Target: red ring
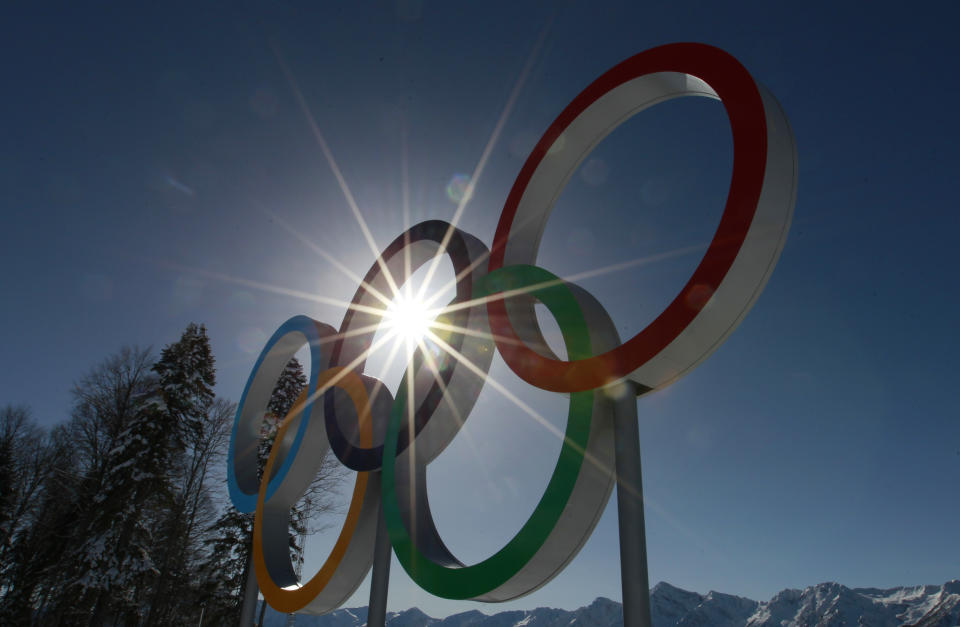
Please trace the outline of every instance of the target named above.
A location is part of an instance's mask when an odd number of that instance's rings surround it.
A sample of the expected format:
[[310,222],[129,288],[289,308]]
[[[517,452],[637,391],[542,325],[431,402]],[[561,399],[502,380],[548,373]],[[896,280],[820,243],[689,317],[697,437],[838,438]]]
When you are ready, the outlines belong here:
[[519,203],[532,176],[556,139],[584,110],[604,95],[625,82],[654,72],[674,72],[692,75],[706,82],[715,92],[726,108],[731,125],[734,158],[730,188],[721,221],[704,257],[684,287],[660,315],[644,329],[615,349],[587,359],[564,361],[542,357],[521,341],[508,319],[504,300],[494,300],[487,304],[491,328],[499,351],[510,368],[525,381],[542,389],[566,393],[596,389],[630,374],[654,357],[687,328],[705,304],[703,298],[688,298],[695,288],[716,290],[738,255],[756,211],[765,175],[767,155],[767,132],[765,111],[758,88],[746,69],[734,58],[718,48],[697,43],[676,43],[662,46],[634,55],[607,71],[577,96],[551,124],[524,164],[508,196],[496,230],[490,258],[490,272],[503,266],[506,247]]

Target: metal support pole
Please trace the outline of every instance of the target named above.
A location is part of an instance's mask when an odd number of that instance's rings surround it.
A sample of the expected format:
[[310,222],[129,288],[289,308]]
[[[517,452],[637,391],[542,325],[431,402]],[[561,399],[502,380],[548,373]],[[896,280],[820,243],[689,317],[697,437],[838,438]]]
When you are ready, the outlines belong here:
[[367,627],[385,627],[386,609],[390,567],[391,563],[392,549],[386,526],[382,503],[379,510],[371,579],[370,596],[368,608]]
[[256,627],[263,627],[265,612],[267,605],[268,605],[265,599],[260,606],[259,616],[257,620]]
[[[646,547],[638,421],[635,401],[633,401],[633,411],[625,411],[619,403],[614,418],[618,514],[624,627],[651,627],[651,619]],[[647,391],[637,388],[637,395]]]
[[239,622],[240,627],[251,627],[253,624],[259,588],[258,587],[252,556],[252,541],[251,548],[247,558],[246,576]]

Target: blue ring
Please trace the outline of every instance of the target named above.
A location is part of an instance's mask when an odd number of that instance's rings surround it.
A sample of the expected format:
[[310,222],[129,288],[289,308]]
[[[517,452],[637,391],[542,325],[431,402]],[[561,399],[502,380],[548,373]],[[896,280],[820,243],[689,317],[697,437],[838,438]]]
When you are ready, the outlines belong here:
[[[327,355],[322,349],[327,340],[321,336],[317,322],[307,316],[299,315],[284,322],[267,342],[255,364],[245,386],[235,417],[228,454],[227,475],[229,495],[236,509],[244,513],[255,512],[257,504],[258,494],[256,489],[251,493],[244,492],[238,482],[235,469],[235,456],[237,436],[241,418],[249,390],[259,371],[262,364],[276,343],[292,333],[298,333],[304,336],[310,348],[311,362],[311,376],[308,386],[308,400],[316,394],[316,374],[327,369]],[[309,422],[314,404],[312,401],[305,406],[302,419],[293,442],[281,465],[275,472],[267,487],[266,499],[269,500],[282,483],[297,455]]]

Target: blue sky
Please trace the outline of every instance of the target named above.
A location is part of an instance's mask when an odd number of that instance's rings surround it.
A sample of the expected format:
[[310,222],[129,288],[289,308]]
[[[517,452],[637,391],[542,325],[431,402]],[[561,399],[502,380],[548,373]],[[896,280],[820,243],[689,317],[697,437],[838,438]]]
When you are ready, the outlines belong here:
[[[567,103],[599,74],[634,53],[672,41],[700,41],[728,50],[780,100],[793,126],[799,153],[799,191],[792,232],[768,287],[737,332],[694,373],[667,389],[638,401],[652,579],[703,592],[711,589],[765,599],[780,589],[834,580],[854,587],[936,583],[959,576],[960,432],[954,322],[960,312],[956,273],[956,153],[955,8],[945,3],[884,4],[754,3],[536,3],[462,8],[410,1],[357,7],[259,6],[226,11],[177,5],[140,9],[4,9],[0,157],[0,291],[0,335],[7,366],[0,380],[0,403],[28,403],[41,423],[51,425],[68,418],[71,386],[87,369],[125,344],[161,346],[176,339],[190,320],[207,324],[218,361],[218,394],[237,400],[262,343],[284,319],[302,313],[338,327],[344,309],[275,290],[349,300],[357,286],[315,252],[317,246],[362,275],[374,260],[276,58],[284,57],[381,248],[402,231],[405,193],[412,219],[450,219],[456,207],[445,192],[452,177],[472,172],[526,63],[532,67],[489,158],[461,226],[489,244],[507,191],[532,145]],[[601,144],[563,193],[544,236],[538,263],[560,276],[705,242],[719,218],[731,166],[729,128],[719,103],[684,100],[661,105],[634,118]],[[468,562],[494,551],[519,525],[544,486],[558,443],[488,387],[463,434],[429,471],[438,527]],[[583,282],[605,305],[625,337],[638,332],[669,300],[698,259],[683,255],[671,261]],[[502,607],[577,607],[599,595],[620,598],[614,501],[587,546],[567,570],[540,592]],[[418,606],[435,616],[473,607],[432,598],[414,586],[394,562],[390,608]],[[497,360],[490,373],[562,425],[565,399],[527,388]]]

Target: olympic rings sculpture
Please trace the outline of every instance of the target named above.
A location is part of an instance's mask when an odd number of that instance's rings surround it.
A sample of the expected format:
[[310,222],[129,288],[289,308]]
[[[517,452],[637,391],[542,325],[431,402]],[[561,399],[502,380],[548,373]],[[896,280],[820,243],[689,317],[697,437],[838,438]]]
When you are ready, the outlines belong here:
[[[382,511],[393,550],[409,576],[427,591],[444,598],[505,601],[534,591],[558,574],[586,542],[605,507],[615,480],[613,416],[636,418],[635,393],[621,393],[627,381],[640,393],[668,385],[701,363],[738,325],[763,289],[784,246],[796,198],[797,167],[794,137],[780,105],[732,56],[708,45],[683,43],[658,47],[628,58],[599,77],[563,110],[533,149],[509,193],[490,250],[480,240],[442,221],[417,223],[389,245],[364,278],[338,330],[304,316],[292,317],[273,334],[256,362],[241,399],[232,433],[227,482],[233,503],[240,512],[255,512],[254,566],[265,600],[280,612],[326,613],[338,607],[355,591],[371,567],[378,517]],[[705,255],[677,296],[652,323],[624,342],[601,304],[584,290],[535,265],[539,243],[554,204],[573,172],[605,136],[646,107],[683,95],[721,99],[731,123],[734,160],[731,183],[721,221]],[[448,550],[435,526],[427,498],[426,467],[449,444],[471,412],[496,349],[518,377],[541,389],[570,394],[565,438],[548,486],[527,522],[501,550],[477,564],[466,566]],[[456,293],[439,337],[440,356],[417,352],[394,398],[386,387],[362,371],[381,316],[371,310],[377,293],[386,293],[390,274],[401,285],[413,271],[440,253],[449,257],[457,278]],[[288,553],[289,510],[312,481],[327,450],[357,475],[352,499],[336,544],[320,570],[304,584],[298,580]],[[257,450],[266,404],[284,366],[302,346],[309,346],[311,379],[292,413],[282,422],[260,482],[257,475]],[[533,309],[539,300],[560,326],[567,353],[565,361],[554,354],[541,334]]]

